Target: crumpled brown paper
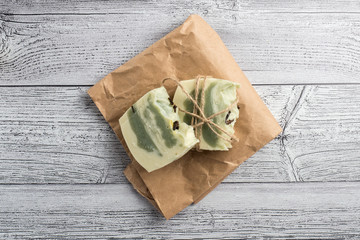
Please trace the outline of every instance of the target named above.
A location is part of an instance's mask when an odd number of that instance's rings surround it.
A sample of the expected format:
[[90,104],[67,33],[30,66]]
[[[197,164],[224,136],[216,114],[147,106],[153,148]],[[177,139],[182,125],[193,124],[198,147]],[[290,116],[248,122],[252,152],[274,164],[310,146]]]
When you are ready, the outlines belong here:
[[[192,203],[196,203],[211,191],[228,175],[242,163],[281,132],[281,128],[243,73],[216,32],[199,16],[191,15],[183,24],[101,80],[87,91],[105,118],[114,130],[132,161],[124,172],[126,176],[138,192],[146,198],[168,219]],[[229,152],[213,151],[206,151],[202,152],[190,151],[182,158],[158,170],[149,173],[136,162],[127,147],[121,132],[118,120],[124,114],[126,110],[148,91],[161,86],[161,82],[164,78],[171,77],[183,80],[195,78],[199,74],[238,82],[241,86],[238,91],[240,111],[239,118],[235,125],[236,134],[241,141],[233,143],[233,147]],[[175,92],[175,86],[169,89],[170,96]]]

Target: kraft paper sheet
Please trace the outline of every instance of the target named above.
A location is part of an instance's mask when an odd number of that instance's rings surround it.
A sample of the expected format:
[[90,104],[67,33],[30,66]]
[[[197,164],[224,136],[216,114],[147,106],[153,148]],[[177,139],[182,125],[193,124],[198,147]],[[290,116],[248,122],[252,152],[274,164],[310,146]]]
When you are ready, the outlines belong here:
[[[218,35],[200,16],[191,15],[183,24],[130,60],[109,74],[92,87],[88,92],[103,116],[113,129],[123,146],[132,161],[124,172],[126,176],[136,190],[147,199],[168,219],[172,217],[190,204],[198,202],[216,187],[227,176],[242,163],[279,134],[282,129],[256,92]],[[204,75],[228,80],[240,83],[241,87],[238,91],[240,111],[239,118],[235,125],[235,134],[241,141],[233,143],[233,148],[226,152],[217,151],[189,152],[182,158],[158,170],[149,173],[136,162],[127,147],[121,132],[118,120],[125,112],[133,104],[148,91],[161,86],[161,82],[164,78],[171,77],[181,80],[192,79],[199,75]],[[174,95],[176,85],[166,86],[171,97]]]

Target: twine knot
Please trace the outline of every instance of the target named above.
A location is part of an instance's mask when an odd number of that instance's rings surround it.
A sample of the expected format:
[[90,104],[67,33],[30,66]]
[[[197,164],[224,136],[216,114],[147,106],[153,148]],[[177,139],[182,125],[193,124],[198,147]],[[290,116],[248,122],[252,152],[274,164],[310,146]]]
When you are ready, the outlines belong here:
[[[186,96],[193,104],[193,111],[191,112],[185,110],[178,107],[179,111],[184,112],[184,113],[192,116],[191,124],[195,130],[195,135],[201,142],[202,129],[201,125],[205,124],[209,127],[214,134],[226,141],[231,143],[234,140],[238,142],[240,140],[236,136],[230,133],[212,121],[213,118],[223,113],[228,111],[238,104],[239,99],[238,98],[230,105],[226,108],[212,115],[207,117],[204,113],[205,97],[205,93],[206,81],[208,76],[197,76],[196,79],[195,95],[195,99],[188,93],[182,85],[179,80],[172,78],[166,78],[162,80],[162,86],[166,81],[170,80],[174,81],[177,85],[183,91]],[[203,78],[202,86],[200,96],[200,106],[198,103],[199,91],[200,79]],[[223,132],[228,137],[222,136],[224,135],[219,134],[217,130]],[[199,142],[196,146],[197,151],[200,151]]]

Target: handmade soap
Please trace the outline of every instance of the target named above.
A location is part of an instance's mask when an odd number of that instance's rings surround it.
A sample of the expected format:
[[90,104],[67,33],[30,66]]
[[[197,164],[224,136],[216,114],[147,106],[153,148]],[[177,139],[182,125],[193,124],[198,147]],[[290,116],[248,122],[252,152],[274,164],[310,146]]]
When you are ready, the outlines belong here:
[[141,165],[149,172],[156,170],[176,160],[181,157],[191,149],[198,141],[195,137],[193,127],[185,123],[179,119],[178,110],[173,104],[165,88],[161,87],[152,90],[147,93],[128,109],[125,113],[119,120],[122,133],[128,147],[136,161]]
[[[215,123],[227,132],[234,135],[234,125],[239,115],[238,105],[233,103],[237,101],[236,89],[241,85],[230,81],[208,77],[205,83],[204,100],[204,104],[203,108],[205,116],[208,117],[221,111],[227,108],[233,104],[233,106],[227,111],[222,113],[211,119]],[[199,148],[205,150],[221,150],[225,151],[232,147],[230,142],[216,135],[207,124],[200,126],[202,135],[198,136],[200,141]],[[173,101],[178,107],[189,112],[193,112],[194,103],[190,100],[189,100],[181,88],[177,86]],[[194,98],[195,96],[196,79],[180,81],[180,83],[189,94]],[[190,125],[191,123],[192,116],[183,112],[179,111],[180,119]],[[199,88],[197,101],[200,106],[201,93],[203,81],[203,77],[199,81]],[[218,133],[228,139],[228,137],[225,133],[216,128],[214,128]]]

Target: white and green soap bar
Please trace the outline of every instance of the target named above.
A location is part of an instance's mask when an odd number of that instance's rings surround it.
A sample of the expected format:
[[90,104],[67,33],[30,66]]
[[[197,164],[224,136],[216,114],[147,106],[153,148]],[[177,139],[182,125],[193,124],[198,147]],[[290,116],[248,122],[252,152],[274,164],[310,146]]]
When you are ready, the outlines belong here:
[[[227,108],[237,100],[236,90],[241,86],[234,82],[213,78],[207,78],[205,89],[205,97],[204,112],[207,118],[208,117]],[[201,133],[199,148],[205,150],[220,150],[225,151],[232,147],[229,142],[219,137],[205,124],[202,127],[202,135]],[[212,121],[218,125],[229,133],[234,134],[234,125],[239,115],[239,111],[236,105],[227,112],[225,112],[213,118]],[[178,87],[175,93],[173,101],[175,105],[189,112],[193,112],[193,103],[188,99],[183,91]],[[195,96],[196,79],[186,80],[180,82],[186,91],[194,98]],[[191,116],[180,111],[179,114],[181,120],[190,125],[192,116]],[[199,88],[198,103],[200,103],[201,89],[203,79],[199,79]],[[216,131],[225,137],[229,137],[227,135],[219,130]]]
[[180,158],[198,143],[198,139],[195,138],[193,127],[180,120],[177,108],[173,106],[165,87],[161,87],[152,90],[147,93],[141,98],[130,108],[126,112],[119,120],[122,133],[128,147],[137,162],[149,172],[156,170]]

